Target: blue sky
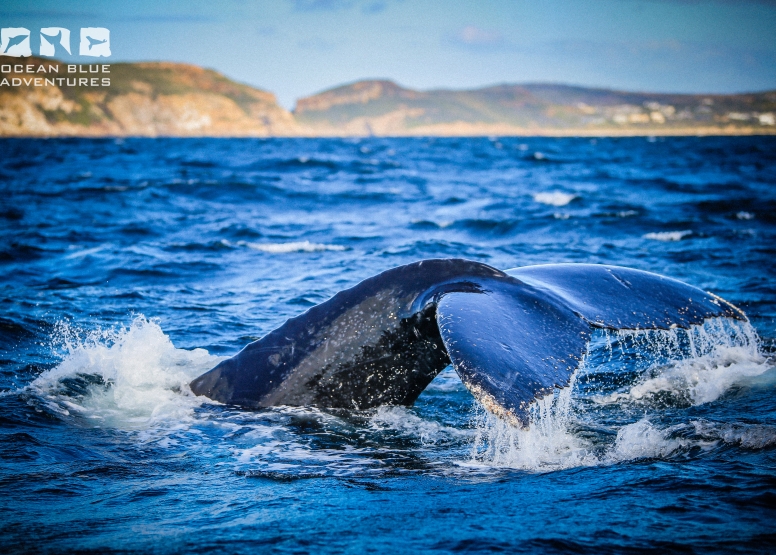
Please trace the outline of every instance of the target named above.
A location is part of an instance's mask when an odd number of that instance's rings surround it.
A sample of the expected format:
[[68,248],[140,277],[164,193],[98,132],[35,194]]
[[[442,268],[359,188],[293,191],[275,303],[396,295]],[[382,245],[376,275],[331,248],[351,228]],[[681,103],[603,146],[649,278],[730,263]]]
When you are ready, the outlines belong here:
[[0,27],[27,27],[33,31],[33,52],[37,53],[37,28],[49,26],[67,27],[76,35],[80,27],[99,26],[111,29],[111,62],[149,60],[188,62],[213,68],[234,79],[274,92],[284,106],[291,108],[297,98],[362,78],[387,78],[412,88],[474,88],[498,83],[551,82],[634,90],[673,92],[735,92],[776,89],[776,0],[476,0],[329,0],[205,1],[161,0],[124,2],[43,0],[28,2],[4,0],[0,8]]

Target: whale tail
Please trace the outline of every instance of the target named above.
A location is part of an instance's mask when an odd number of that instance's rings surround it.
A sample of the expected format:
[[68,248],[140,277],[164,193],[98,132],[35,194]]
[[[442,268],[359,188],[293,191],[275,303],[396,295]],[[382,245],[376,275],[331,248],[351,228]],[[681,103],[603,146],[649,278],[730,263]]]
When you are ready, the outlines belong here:
[[744,313],[723,299],[676,280],[642,271],[613,266],[574,264],[531,266],[502,272],[489,266],[463,259],[426,260],[389,270],[338,294],[285,324],[191,383],[192,391],[221,402],[254,408],[282,405],[304,405],[363,409],[386,404],[411,405],[436,375],[450,363],[470,391],[490,411],[518,427],[527,427],[529,405],[535,400],[568,385],[584,354],[592,328],[623,330],[685,328],[718,316],[746,320]]

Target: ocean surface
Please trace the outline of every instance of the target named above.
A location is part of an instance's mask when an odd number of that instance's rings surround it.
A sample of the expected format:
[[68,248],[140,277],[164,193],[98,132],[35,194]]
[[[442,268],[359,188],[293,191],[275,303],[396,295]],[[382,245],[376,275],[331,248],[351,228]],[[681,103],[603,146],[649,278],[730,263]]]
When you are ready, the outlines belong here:
[[[464,139],[218,139],[1,140],[0,166],[0,553],[447,553],[490,552],[535,553],[774,553],[776,541],[776,138],[694,138],[556,139],[495,137]],[[448,367],[412,406],[336,414],[305,407],[248,412],[191,395],[187,382],[307,308],[383,270],[421,258],[464,257],[503,269],[552,262],[606,263],[658,272],[714,292],[745,310],[750,323],[713,320],[691,330],[654,333],[597,333],[572,386],[537,404],[529,432],[512,429],[484,412]]]

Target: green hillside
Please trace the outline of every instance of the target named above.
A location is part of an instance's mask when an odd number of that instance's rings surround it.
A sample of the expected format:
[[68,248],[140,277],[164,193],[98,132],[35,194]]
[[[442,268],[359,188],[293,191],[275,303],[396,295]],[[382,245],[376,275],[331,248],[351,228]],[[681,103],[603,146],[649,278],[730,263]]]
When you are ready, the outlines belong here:
[[436,130],[441,132],[480,128],[484,132],[493,129],[548,133],[568,131],[579,131],[624,134],[644,132],[657,133],[685,132],[770,133],[775,132],[776,91],[733,95],[703,95],[638,93],[548,84],[502,85],[466,91],[442,90],[419,91],[403,88],[390,81],[362,81],[332,89],[298,101],[294,114],[300,124],[317,130],[334,132],[345,129],[355,132],[359,126],[366,132],[381,134],[427,133]]

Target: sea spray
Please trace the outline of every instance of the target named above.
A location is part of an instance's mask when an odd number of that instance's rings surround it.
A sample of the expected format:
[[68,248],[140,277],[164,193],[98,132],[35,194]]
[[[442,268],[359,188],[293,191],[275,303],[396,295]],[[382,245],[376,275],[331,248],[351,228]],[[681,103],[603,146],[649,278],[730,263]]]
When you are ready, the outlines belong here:
[[534,402],[529,415],[530,426],[526,429],[516,428],[482,409],[477,412],[475,418],[476,434],[471,453],[472,462],[488,466],[540,471],[553,470],[598,463],[596,457],[591,453],[589,445],[570,431],[569,424],[572,417],[572,402],[573,380],[570,385]]
[[[659,413],[669,406],[691,406],[713,402],[730,390],[772,369],[774,363],[761,353],[758,335],[749,323],[715,318],[687,329],[621,331],[598,330],[592,339],[585,357],[570,385],[534,402],[531,408],[528,430],[515,428],[480,408],[474,419],[476,434],[471,453],[471,463],[495,467],[520,469],[539,472],[573,467],[612,463],[645,458],[670,458],[694,449],[708,450],[722,443],[735,443],[756,448],[776,444],[776,430],[764,429],[731,431],[726,425],[712,423],[661,427],[650,420],[649,413]],[[584,430],[609,430],[597,443],[588,440]]]
[[140,315],[135,317],[128,328],[99,329],[86,332],[66,323],[57,326],[53,343],[59,346],[62,359],[58,365],[42,374],[26,388],[43,402],[46,408],[62,416],[77,415],[84,418],[93,425],[135,429],[152,426],[161,422],[175,423],[191,416],[193,409],[201,404],[204,399],[193,397],[187,386],[191,379],[216,365],[222,358],[209,355],[204,349],[185,350],[176,348],[155,320]]
[[661,429],[651,423],[647,417],[636,422],[622,427],[618,430],[615,442],[604,458],[605,462],[617,462],[648,458],[668,458],[695,443],[692,440],[673,436],[674,428]]
[[[723,319],[714,319],[688,329],[606,332],[609,352],[609,362],[613,362],[618,355],[627,360],[630,370],[638,370],[633,382],[607,384],[618,386],[612,391],[603,380],[599,380],[599,389],[590,399],[599,404],[627,404],[685,406],[697,405],[713,402],[733,387],[772,368],[772,363],[761,353],[759,339],[750,323]],[[596,369],[588,366],[589,372],[595,373]]]

